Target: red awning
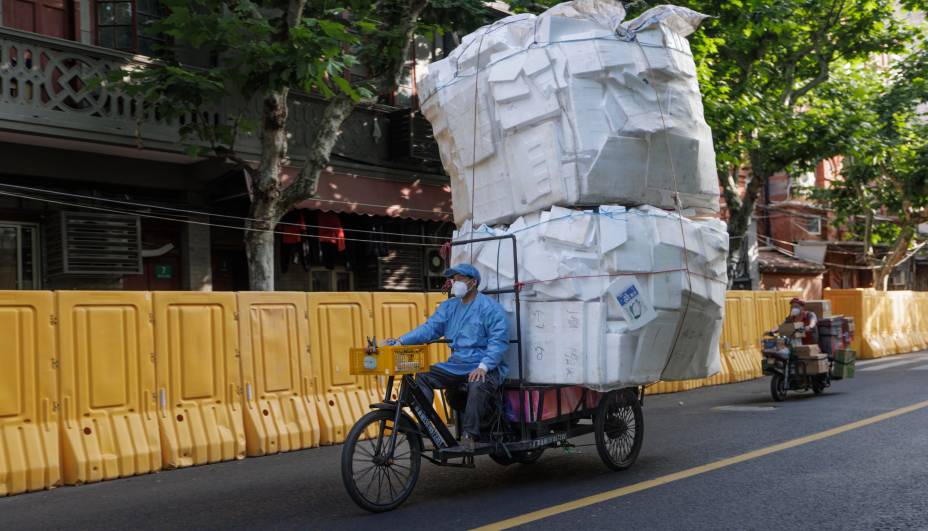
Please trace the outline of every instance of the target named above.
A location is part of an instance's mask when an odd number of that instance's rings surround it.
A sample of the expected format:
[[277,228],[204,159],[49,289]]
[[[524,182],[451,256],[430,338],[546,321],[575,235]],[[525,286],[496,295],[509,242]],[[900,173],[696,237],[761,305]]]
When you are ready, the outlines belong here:
[[[300,203],[299,208],[345,213],[350,213],[424,220],[446,221],[452,219],[450,186],[424,184],[418,181],[412,182],[398,182],[339,172],[324,172],[320,177],[317,192],[317,197]],[[299,171],[294,168],[286,168],[285,173],[290,177]]]

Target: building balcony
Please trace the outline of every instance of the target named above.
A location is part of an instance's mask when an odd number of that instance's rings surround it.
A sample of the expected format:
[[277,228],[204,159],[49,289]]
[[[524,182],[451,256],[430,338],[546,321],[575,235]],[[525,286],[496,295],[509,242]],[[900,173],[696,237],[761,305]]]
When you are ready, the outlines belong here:
[[[169,121],[159,116],[154,108],[112,87],[89,88],[91,80],[127,66],[139,68],[151,63],[146,57],[0,26],[0,142],[40,145],[80,151],[91,151],[131,157],[193,162],[185,153],[178,130],[185,120]],[[345,123],[342,135],[333,152],[333,165],[348,171],[363,171],[365,167],[377,167],[385,172],[381,178],[406,175],[412,179],[445,182],[428,122],[410,111],[388,106],[360,106]],[[295,161],[300,161],[325,104],[323,99],[305,94],[296,94],[290,98],[290,156]],[[231,96],[213,110],[197,117],[219,123],[228,122],[244,108],[246,116],[259,117],[260,103],[256,97],[248,102]],[[261,143],[255,133],[240,136],[234,149],[245,159],[258,160]]]

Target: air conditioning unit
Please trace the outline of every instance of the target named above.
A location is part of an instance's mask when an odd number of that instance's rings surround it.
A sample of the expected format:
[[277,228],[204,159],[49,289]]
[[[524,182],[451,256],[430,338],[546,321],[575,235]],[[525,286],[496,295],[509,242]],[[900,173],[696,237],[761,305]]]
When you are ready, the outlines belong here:
[[807,171],[794,176],[794,183],[799,186],[807,188],[814,187],[816,182],[816,177],[815,172]]
[[59,212],[51,218],[46,226],[47,270],[49,275],[119,275],[143,273],[140,218],[136,216],[115,214],[104,214],[77,212]]
[[425,253],[425,265],[424,269],[427,277],[426,282],[427,291],[441,291],[447,279],[442,275],[447,268],[444,258],[441,255],[439,249],[435,248],[428,248]]

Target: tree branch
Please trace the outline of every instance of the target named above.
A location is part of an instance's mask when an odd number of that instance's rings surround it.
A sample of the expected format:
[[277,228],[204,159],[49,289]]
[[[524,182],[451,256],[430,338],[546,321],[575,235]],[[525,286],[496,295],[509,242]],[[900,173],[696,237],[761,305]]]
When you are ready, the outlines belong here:
[[302,200],[315,196],[320,175],[329,165],[332,150],[337,142],[340,133],[341,127],[355,106],[355,102],[346,95],[341,94],[334,96],[326,107],[315,131],[314,137],[307,150],[306,161],[295,180],[284,192],[281,211],[285,212],[291,209]]
[[[418,17],[427,4],[429,0],[380,0],[376,6],[376,13],[380,16],[379,28],[374,37],[362,44],[361,57],[367,59],[376,93],[383,94],[393,90],[401,76],[408,48],[414,37]],[[284,192],[281,211],[285,212],[303,200],[312,197],[316,194],[319,176],[329,165],[332,150],[336,144],[343,124],[354,108],[355,102],[346,95],[340,94],[333,97],[326,108],[307,151],[306,161],[295,180]],[[400,53],[390,53],[398,48]]]
[[829,68],[831,60],[830,53],[828,57],[820,55],[818,58],[819,71],[818,75],[801,88],[791,91],[788,100],[788,106],[792,107],[796,104],[797,100],[815,88],[829,79]]

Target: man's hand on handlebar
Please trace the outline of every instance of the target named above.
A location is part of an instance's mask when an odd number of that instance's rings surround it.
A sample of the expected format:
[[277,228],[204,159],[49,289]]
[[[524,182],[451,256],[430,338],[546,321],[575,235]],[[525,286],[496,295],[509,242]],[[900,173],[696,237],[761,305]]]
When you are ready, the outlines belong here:
[[478,368],[469,373],[468,378],[469,382],[485,382],[487,372],[482,368]]

